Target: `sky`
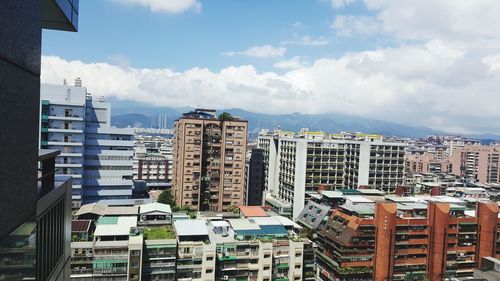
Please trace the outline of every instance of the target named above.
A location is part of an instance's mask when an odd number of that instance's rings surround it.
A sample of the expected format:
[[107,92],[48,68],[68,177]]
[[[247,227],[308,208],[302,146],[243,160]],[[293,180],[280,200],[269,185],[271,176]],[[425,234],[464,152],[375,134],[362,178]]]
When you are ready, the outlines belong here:
[[77,33],[43,30],[42,83],[61,83],[65,79],[70,81],[79,76],[91,94],[172,107],[239,108],[255,112],[278,114],[297,112],[306,114],[339,113],[388,121],[414,126],[425,126],[454,133],[500,133],[500,1],[493,0],[214,0],[80,0],[79,29]]

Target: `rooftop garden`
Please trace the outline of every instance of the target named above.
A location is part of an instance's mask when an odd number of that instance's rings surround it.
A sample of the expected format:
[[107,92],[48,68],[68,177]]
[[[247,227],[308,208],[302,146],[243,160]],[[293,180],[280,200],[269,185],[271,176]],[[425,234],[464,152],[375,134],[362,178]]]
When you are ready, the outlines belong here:
[[162,227],[158,227],[144,228],[143,231],[143,235],[145,240],[151,240],[170,239],[175,239],[176,235],[174,231],[171,227],[167,227],[163,226]]

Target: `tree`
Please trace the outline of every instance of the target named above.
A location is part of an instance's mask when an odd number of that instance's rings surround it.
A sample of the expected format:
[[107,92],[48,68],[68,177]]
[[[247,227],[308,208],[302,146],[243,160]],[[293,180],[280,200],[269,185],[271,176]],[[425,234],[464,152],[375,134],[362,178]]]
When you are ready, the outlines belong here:
[[224,113],[221,113],[218,117],[219,120],[224,121],[230,121],[234,120],[234,118],[231,114],[227,112],[222,112]]
[[171,189],[167,189],[163,191],[158,198],[157,202],[159,203],[171,205],[169,206],[174,207],[176,206],[175,200],[172,194]]

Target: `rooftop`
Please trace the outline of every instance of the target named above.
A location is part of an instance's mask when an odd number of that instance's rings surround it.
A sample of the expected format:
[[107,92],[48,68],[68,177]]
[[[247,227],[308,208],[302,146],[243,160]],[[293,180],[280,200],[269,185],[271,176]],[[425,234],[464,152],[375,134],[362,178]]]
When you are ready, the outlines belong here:
[[137,215],[138,213],[139,207],[137,206],[128,207],[116,206],[107,206],[107,207],[104,212],[104,216],[118,216]]
[[91,220],[72,220],[71,231],[72,232],[88,232],[90,229],[91,224]]
[[155,203],[151,203],[139,206],[139,213],[141,214],[155,212],[170,213],[172,212],[171,209],[170,205],[154,202]]
[[178,220],[174,221],[174,224],[175,230],[178,236],[208,236],[207,226],[205,220],[193,219],[189,219],[191,220]]
[[261,206],[239,206],[240,212],[246,217],[268,217],[268,215]]
[[75,216],[80,216],[86,214],[93,214],[101,216],[105,214],[104,213],[107,207],[108,206],[100,204],[94,203],[90,203],[92,204],[86,204],[81,206],[79,210],[76,212]]
[[125,236],[130,234],[130,229],[137,226],[137,216],[121,216],[119,217],[103,217],[99,218],[94,234],[96,236]]

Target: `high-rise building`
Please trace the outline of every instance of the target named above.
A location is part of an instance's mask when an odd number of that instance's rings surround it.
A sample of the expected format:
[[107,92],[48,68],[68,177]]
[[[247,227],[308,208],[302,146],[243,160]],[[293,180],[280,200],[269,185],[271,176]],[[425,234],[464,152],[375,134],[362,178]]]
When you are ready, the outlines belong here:
[[[0,102],[3,106],[0,111],[3,121],[0,127],[4,133],[0,134],[0,150],[2,161],[0,161],[0,239],[0,278],[7,280],[68,280],[68,275],[70,234],[69,229],[71,206],[71,180],[67,178],[53,179],[56,151],[39,151],[38,147],[40,88],[41,41],[43,28],[72,31],[77,31],[78,15],[78,1],[64,0],[58,1],[48,0],[44,1],[34,0],[19,1],[13,0],[1,1],[0,16],[0,41],[3,42],[0,51]],[[37,172],[39,165],[41,161],[41,173]]]
[[381,190],[389,194],[394,193],[397,186],[404,183],[404,166],[405,144],[397,142],[384,141],[381,135],[352,135],[348,134],[338,135],[330,135],[323,133],[308,132],[299,134],[286,132],[274,134],[262,134],[258,139],[259,147],[264,149],[265,161],[265,177],[267,181],[266,192],[275,199],[292,205],[294,218],[302,211],[305,204],[306,194],[317,192],[319,186],[326,186],[330,189],[334,189],[367,187]]
[[264,150],[257,148],[252,148],[249,157],[247,161],[246,169],[245,194],[245,199],[246,205],[253,206],[259,206],[264,204],[263,200],[264,188]]
[[101,98],[94,100],[85,87],[81,87],[81,79],[74,84],[79,86],[57,85],[43,84],[41,88],[40,147],[47,149],[56,149],[62,151],[55,161],[58,174],[70,176],[74,180],[73,195],[73,207],[78,208],[83,204],[95,202],[113,205],[133,205],[132,193],[133,181],[133,128],[120,129],[111,127],[111,120],[110,105]]
[[82,188],[84,141],[86,102],[86,88],[80,87],[41,84],[41,88],[40,145],[41,149],[56,149],[61,151],[56,160],[56,166],[58,174],[69,176],[73,179],[73,192],[72,199],[74,208],[79,208],[83,193]]
[[467,145],[461,148],[457,148],[451,160],[453,164],[452,171],[453,174],[461,176],[466,180],[471,180],[483,183],[500,183],[500,146],[496,145]]
[[196,210],[227,211],[230,206],[243,204],[247,129],[247,121],[228,116],[228,118],[217,118],[215,110],[198,109],[185,114],[179,119],[175,123],[173,188],[178,206],[188,206]]

